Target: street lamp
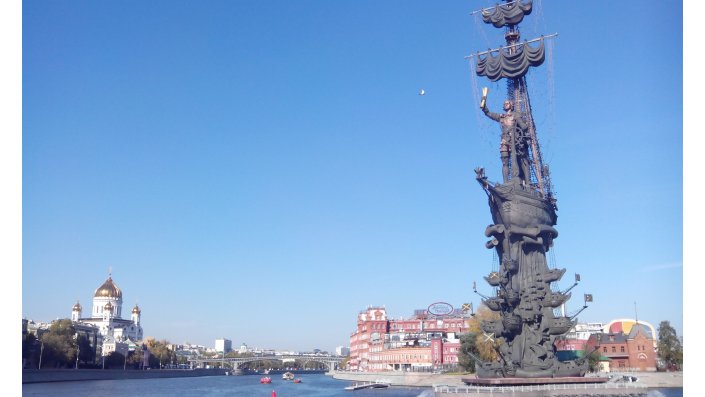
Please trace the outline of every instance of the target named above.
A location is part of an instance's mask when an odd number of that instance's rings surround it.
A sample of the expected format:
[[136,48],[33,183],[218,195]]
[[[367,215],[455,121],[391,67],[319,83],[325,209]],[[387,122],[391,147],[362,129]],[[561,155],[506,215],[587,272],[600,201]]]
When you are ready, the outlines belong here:
[[78,369],[79,361],[80,347],[79,340],[79,336],[78,332],[76,332],[75,337],[77,346],[76,359],[76,364],[75,369]]
[[43,352],[44,348],[44,344],[43,340],[41,340],[40,355],[39,361],[39,365],[38,369],[41,369],[42,359]]

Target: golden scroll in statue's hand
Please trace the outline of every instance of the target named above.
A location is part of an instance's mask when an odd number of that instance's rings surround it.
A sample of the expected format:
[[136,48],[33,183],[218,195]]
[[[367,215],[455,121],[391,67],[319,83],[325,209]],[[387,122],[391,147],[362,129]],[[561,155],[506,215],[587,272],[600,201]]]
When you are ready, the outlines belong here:
[[482,110],[483,109],[484,109],[486,104],[486,100],[488,92],[488,88],[487,87],[483,87],[482,92],[483,93],[480,106]]

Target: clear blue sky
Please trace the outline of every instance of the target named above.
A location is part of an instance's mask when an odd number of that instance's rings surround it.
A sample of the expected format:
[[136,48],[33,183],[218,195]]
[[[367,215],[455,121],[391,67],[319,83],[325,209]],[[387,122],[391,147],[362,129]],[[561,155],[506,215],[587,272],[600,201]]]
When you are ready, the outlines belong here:
[[[94,290],[107,278],[109,266],[127,307],[140,303],[146,336],[207,345],[222,337],[260,347],[301,350],[347,345],[358,313],[368,305],[385,305],[390,316],[405,316],[436,301],[479,304],[471,282],[490,293],[481,278],[492,269],[492,252],[484,248],[484,229],[491,221],[485,195],[474,179],[473,167],[484,166],[490,179],[501,179],[497,126],[480,114],[473,87],[490,86],[490,107],[498,112],[505,84],[474,79],[465,56],[504,43],[501,32],[480,23],[469,13],[494,2],[458,1],[281,1],[23,2],[22,17],[22,316],[40,321],[67,317],[77,299],[89,310]],[[544,157],[551,166],[559,207],[555,256],[558,266],[569,270],[560,287],[570,287],[573,272],[583,276],[567,309],[578,310],[584,293],[592,293],[595,301],[580,316],[581,322],[633,318],[636,301],[639,318],[655,324],[668,319],[682,335],[683,317],[683,78],[682,5],[678,2],[639,3],[535,1],[535,10],[521,26],[524,39],[557,32],[551,60],[528,77]]]

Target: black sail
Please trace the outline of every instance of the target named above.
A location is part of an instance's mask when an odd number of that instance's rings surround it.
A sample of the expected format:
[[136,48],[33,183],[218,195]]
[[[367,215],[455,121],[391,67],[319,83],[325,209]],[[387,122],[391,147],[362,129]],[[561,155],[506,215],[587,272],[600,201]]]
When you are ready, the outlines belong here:
[[515,53],[511,54],[507,48],[501,49],[493,55],[493,52],[488,53],[484,58],[477,56],[476,74],[479,76],[484,76],[495,82],[502,78],[518,78],[524,76],[531,66],[539,66],[545,61],[545,49],[543,39],[540,39],[540,45],[536,48],[532,48],[527,42],[520,46]]
[[526,3],[522,3],[521,0],[516,0],[515,2],[504,5],[496,5],[492,11],[482,10],[482,17],[484,22],[489,24],[490,23],[495,27],[499,28],[506,25],[515,25],[521,22],[525,15],[529,15],[532,10],[532,0],[528,0]]

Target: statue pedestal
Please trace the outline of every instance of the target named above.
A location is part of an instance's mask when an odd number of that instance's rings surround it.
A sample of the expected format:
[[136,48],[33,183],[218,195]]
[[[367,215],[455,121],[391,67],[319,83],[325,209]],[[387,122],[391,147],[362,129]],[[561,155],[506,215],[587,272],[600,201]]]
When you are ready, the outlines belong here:
[[586,384],[603,383],[607,382],[610,378],[602,377],[554,377],[524,378],[517,377],[505,378],[473,378],[469,377],[460,379],[467,385],[476,386],[511,386],[534,385],[565,384]]

